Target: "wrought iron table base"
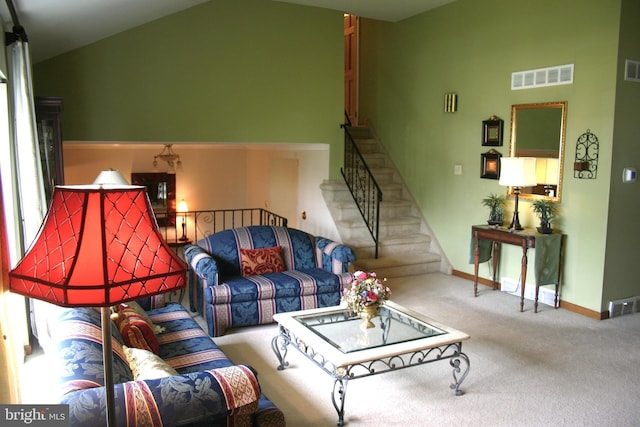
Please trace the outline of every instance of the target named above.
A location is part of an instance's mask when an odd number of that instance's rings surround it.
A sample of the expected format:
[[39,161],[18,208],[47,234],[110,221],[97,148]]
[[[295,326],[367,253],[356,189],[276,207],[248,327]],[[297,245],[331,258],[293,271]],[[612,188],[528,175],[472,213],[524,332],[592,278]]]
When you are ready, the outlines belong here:
[[272,348],[279,362],[277,370],[284,370],[289,364],[286,360],[289,345],[293,346],[324,371],[335,379],[332,394],[332,403],[338,415],[338,426],[344,426],[344,408],[347,384],[350,379],[355,379],[414,366],[426,364],[448,359],[453,371],[453,382],[449,387],[455,391],[455,396],[460,396],[464,392],[459,388],[470,371],[470,362],[468,356],[462,352],[462,343],[458,342],[398,355],[373,360],[352,365],[337,367],[318,352],[305,344],[303,340],[296,337],[288,330],[280,325],[278,334],[272,340]]

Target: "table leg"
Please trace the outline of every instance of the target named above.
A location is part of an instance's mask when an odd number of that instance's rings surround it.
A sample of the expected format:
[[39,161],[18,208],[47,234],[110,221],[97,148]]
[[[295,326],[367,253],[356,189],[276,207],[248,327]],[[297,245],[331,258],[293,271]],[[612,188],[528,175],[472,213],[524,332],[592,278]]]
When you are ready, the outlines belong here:
[[522,246],[523,250],[522,262],[521,273],[521,291],[520,308],[520,312],[523,312],[524,308],[524,302],[525,288],[527,269],[527,246],[524,241]]
[[536,283],[535,295],[534,304],[534,313],[537,313],[538,309],[539,288],[539,285]]
[[[460,386],[468,374],[470,369],[470,363],[469,359],[467,355],[461,352],[461,343],[459,343],[458,348],[457,355],[452,357],[449,362],[453,369],[453,373],[454,383],[450,384],[450,388],[455,390],[456,396],[460,396],[464,393],[460,390]],[[462,370],[460,366],[462,361],[466,366],[464,370],[460,376]]]
[[494,241],[493,244],[493,252],[492,256],[493,256],[492,262],[493,272],[493,289],[496,290],[497,288],[497,275],[499,263],[500,251],[500,243]]
[[477,297],[478,295],[478,284],[479,264],[480,252],[479,245],[479,241],[478,234],[474,232],[474,296]]
[[338,419],[337,426],[344,426],[344,407],[348,378],[344,377],[338,377],[334,382],[332,397],[332,402],[338,414]]
[[286,330],[281,325],[280,329],[280,333],[272,339],[272,349],[274,353],[278,359],[279,363],[276,370],[284,370],[289,364],[285,360],[288,350],[288,346],[290,342],[290,339]]

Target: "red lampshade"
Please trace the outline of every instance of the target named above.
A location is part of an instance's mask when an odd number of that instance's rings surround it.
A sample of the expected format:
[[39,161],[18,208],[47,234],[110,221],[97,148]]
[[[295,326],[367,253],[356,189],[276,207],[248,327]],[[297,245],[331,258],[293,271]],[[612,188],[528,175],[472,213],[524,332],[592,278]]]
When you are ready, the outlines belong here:
[[9,274],[11,291],[30,297],[67,307],[88,306],[112,306],[122,302],[175,290],[186,286],[186,265],[161,237],[144,186],[105,186],[91,185],[86,186],[59,186],[55,188],[49,210],[37,237],[25,256]]

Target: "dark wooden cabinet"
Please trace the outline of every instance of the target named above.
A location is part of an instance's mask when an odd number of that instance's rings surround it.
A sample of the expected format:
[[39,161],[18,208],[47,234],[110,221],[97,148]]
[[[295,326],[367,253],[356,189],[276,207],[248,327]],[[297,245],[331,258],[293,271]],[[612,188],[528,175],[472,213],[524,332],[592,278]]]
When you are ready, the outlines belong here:
[[38,139],[40,147],[40,154],[42,166],[45,191],[47,201],[50,200],[55,186],[64,184],[64,177],[61,124],[60,118],[63,107],[63,99],[58,97],[35,97],[35,107],[37,131]]

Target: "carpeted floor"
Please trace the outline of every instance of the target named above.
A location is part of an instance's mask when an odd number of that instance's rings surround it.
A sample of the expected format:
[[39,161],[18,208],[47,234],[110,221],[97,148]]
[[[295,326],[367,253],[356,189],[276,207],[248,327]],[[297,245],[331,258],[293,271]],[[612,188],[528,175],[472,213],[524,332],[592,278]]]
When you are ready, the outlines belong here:
[[[639,426],[640,419],[640,313],[599,322],[565,310],[541,305],[538,313],[534,315],[531,301],[526,301],[525,312],[520,313],[518,297],[480,286],[480,296],[474,299],[471,282],[441,273],[405,278],[388,278],[394,301],[469,334],[472,338],[463,344],[463,350],[470,358],[470,373],[462,385],[464,395],[457,398],[449,387],[452,380],[452,371],[447,361],[435,363],[350,381],[347,388],[345,410],[345,425],[352,426],[562,426]],[[336,424],[337,416],[331,401],[332,379],[293,349],[288,352],[290,367],[283,371],[275,370],[277,361],[271,349],[271,339],[278,332],[275,324],[233,330],[215,340],[235,363],[247,363],[257,369],[264,393],[282,409],[289,426],[330,426]]]
[[[444,361],[350,381],[347,388],[345,408],[345,425],[350,427],[395,426],[485,426],[489,427],[546,426],[640,426],[640,313],[599,321],[542,304],[538,313],[534,315],[531,301],[526,301],[525,312],[519,313],[519,297],[481,286],[479,297],[474,298],[471,281],[440,274],[404,278],[388,278],[394,301],[469,334],[471,338],[463,343],[463,351],[470,357],[470,371],[462,386],[464,396],[456,397],[451,389],[452,371],[448,361]],[[333,379],[291,348],[287,358],[291,366],[283,371],[276,371],[277,360],[271,349],[271,341],[278,328],[272,324],[232,330],[215,340],[235,363],[248,363],[257,369],[263,392],[283,410],[289,427],[333,426],[338,418],[331,402]],[[24,403],[48,402],[48,392],[43,381],[47,374],[46,358],[34,356],[28,360],[23,369]]]

